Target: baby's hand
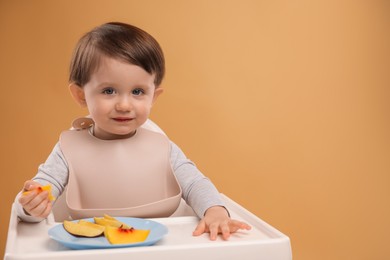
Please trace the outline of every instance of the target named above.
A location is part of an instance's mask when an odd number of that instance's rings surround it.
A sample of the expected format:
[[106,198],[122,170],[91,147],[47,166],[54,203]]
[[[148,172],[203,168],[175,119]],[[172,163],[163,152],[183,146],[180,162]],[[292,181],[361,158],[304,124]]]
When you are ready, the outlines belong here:
[[49,192],[44,190],[40,192],[39,187],[40,189],[41,185],[34,181],[30,180],[25,182],[22,194],[19,199],[19,203],[23,206],[24,210],[30,215],[36,217],[46,218],[50,214],[52,206],[49,197]]
[[194,236],[198,236],[206,232],[210,233],[210,240],[216,240],[218,234],[222,234],[222,238],[225,240],[229,239],[231,233],[233,233],[241,229],[248,230],[252,229],[247,223],[236,220],[231,219],[228,215],[227,210],[223,207],[219,206],[215,206],[208,209],[205,214],[204,218],[200,221],[193,233]]

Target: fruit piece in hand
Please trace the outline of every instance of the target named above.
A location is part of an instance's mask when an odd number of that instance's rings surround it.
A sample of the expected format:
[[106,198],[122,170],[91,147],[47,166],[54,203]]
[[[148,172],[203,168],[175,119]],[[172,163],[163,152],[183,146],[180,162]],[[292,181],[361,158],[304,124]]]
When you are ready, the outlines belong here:
[[131,228],[123,228],[121,225],[120,227],[106,226],[105,231],[104,229],[104,234],[108,241],[112,244],[124,244],[141,242],[145,241],[148,236],[150,232],[150,230],[143,230]]
[[[37,190],[39,194],[40,193],[43,191],[48,191],[48,197],[50,201],[54,201],[55,199],[56,198],[52,195],[51,190],[51,185],[46,185],[44,186],[37,187],[37,188],[33,190]],[[32,191],[27,191],[23,192],[23,195],[26,195],[30,193]]]
[[96,237],[101,235],[104,233],[105,227],[88,221],[82,220],[78,222],[74,222],[65,220],[63,223],[64,229],[71,234],[76,236],[85,237]]

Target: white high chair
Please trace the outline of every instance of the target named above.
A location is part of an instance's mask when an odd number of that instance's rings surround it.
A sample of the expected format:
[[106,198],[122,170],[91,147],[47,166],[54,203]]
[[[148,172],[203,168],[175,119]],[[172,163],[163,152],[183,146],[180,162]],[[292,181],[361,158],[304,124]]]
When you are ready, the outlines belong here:
[[[66,196],[67,188],[65,188],[64,192],[58,197],[53,207],[52,214],[50,217],[54,218],[54,221],[58,222],[62,222],[64,220],[69,220],[71,219],[70,215],[67,210],[66,200]],[[174,213],[172,216],[195,216],[195,214],[191,207],[189,207],[183,199],[182,199],[180,204],[178,208]],[[140,127],[159,133],[166,135],[164,131],[156,124],[151,120],[149,119]]]

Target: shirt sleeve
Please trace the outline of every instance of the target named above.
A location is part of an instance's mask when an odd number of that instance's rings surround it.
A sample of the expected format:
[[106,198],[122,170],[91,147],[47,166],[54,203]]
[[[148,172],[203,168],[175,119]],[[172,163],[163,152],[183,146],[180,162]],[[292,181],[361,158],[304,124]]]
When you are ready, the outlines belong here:
[[[37,174],[31,179],[39,183],[43,186],[49,184],[52,186],[52,195],[57,198],[61,195],[64,189],[68,182],[68,176],[69,172],[68,170],[68,166],[61,151],[59,143],[57,143],[50,154],[45,163],[44,163],[39,166]],[[21,196],[21,192],[15,197],[15,202],[17,214],[20,219],[27,222],[39,222],[43,220],[43,218],[32,217],[25,212],[23,208],[18,201],[19,197]]]
[[225,206],[222,200],[219,192],[212,182],[205,176],[204,176],[192,161],[188,159],[179,147],[171,141],[171,162],[174,173],[182,189],[182,197],[186,202],[194,211],[198,217],[203,218],[204,215],[207,209],[213,206]]

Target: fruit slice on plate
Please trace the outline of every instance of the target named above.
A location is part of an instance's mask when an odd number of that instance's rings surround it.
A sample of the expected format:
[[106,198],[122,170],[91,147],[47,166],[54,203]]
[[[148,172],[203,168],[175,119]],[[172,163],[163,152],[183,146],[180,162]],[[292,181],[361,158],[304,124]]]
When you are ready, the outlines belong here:
[[124,229],[130,229],[131,227],[120,221],[119,221],[113,217],[110,216],[105,214],[103,218],[94,217],[94,220],[96,224],[104,226],[122,227]]
[[[43,191],[48,191],[48,197],[50,201],[54,201],[55,199],[56,198],[52,195],[51,190],[51,185],[44,185],[46,186],[41,186],[36,188],[35,190],[37,190],[39,194],[40,193]],[[30,193],[31,191],[32,190],[23,192],[23,195],[26,195]]]
[[64,229],[71,234],[76,236],[85,237],[96,237],[101,235],[104,233],[105,227],[88,221],[82,220],[78,222],[74,222],[65,220],[63,223]]
[[104,214],[103,217],[106,219],[115,220],[117,219],[107,214]]
[[108,241],[112,244],[124,244],[142,242],[146,240],[150,232],[150,230],[145,230],[130,228],[116,227],[110,226],[106,226],[105,231],[104,229],[104,234]]

